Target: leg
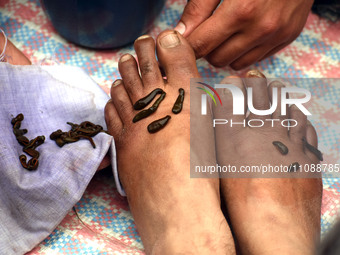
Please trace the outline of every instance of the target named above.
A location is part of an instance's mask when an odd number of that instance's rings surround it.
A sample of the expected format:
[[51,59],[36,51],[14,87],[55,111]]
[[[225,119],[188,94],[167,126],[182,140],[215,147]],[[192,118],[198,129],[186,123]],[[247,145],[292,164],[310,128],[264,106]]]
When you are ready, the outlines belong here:
[[[5,61],[11,64],[16,65],[30,65],[31,63],[29,59],[18,49],[15,46],[15,45],[10,42],[11,41],[7,39],[7,46],[5,52],[6,58],[5,56]],[[4,48],[6,41],[6,39],[3,33],[0,32],[0,52],[2,52]]]
[[[160,34],[157,39],[156,46],[159,61],[168,79],[164,81],[155,57],[155,43],[151,37],[143,36],[136,40],[135,45],[141,76],[139,76],[137,61],[130,55],[123,55],[119,62],[119,69],[123,80],[116,80],[111,89],[112,100],[106,106],[105,116],[109,131],[115,138],[118,156],[118,166],[120,178],[127,195],[128,201],[147,254],[235,254],[234,245],[229,228],[220,209],[219,188],[219,183],[217,179],[191,179],[189,167],[190,144],[189,91],[190,78],[198,76],[194,54],[191,48],[181,35],[172,31],[167,31]],[[155,113],[149,117],[133,124],[132,119],[137,112],[132,107],[135,102],[156,88],[161,88],[167,93],[165,98]],[[154,134],[147,133],[147,125],[153,121],[171,114],[171,119],[165,128]],[[184,88],[186,95],[182,112],[176,115],[170,112],[178,95],[179,88]]]
[[[318,178],[305,179],[301,178],[226,178],[221,180],[221,187],[233,230],[242,254],[311,254],[315,246],[320,233],[320,223],[322,188],[322,181]],[[219,127],[215,129],[216,135],[217,157],[220,165],[236,165],[238,169],[242,165],[258,165],[262,164],[281,165],[288,165],[296,161],[302,164],[317,164],[319,161],[316,156],[304,148],[302,138],[306,137],[309,143],[317,148],[317,137],[314,128],[308,123],[305,115],[297,107],[291,107],[288,111],[291,117],[281,116],[280,109],[274,112],[272,116],[257,116],[251,113],[247,119],[294,119],[298,121],[298,126],[287,131],[287,128],[280,126],[272,127],[266,124],[263,128],[239,127]],[[246,85],[253,88],[254,109],[270,109],[271,92],[273,87],[283,87],[281,83],[273,82],[268,88],[265,78],[252,78],[247,81]],[[221,93],[226,103],[225,107],[215,108],[214,117],[222,116],[240,122],[247,116],[235,116],[227,109],[232,107],[231,93]],[[289,148],[289,153],[284,156],[273,146],[272,141],[280,141]],[[241,79],[234,78],[224,82],[236,85],[246,93]],[[287,173],[293,175],[298,173]]]

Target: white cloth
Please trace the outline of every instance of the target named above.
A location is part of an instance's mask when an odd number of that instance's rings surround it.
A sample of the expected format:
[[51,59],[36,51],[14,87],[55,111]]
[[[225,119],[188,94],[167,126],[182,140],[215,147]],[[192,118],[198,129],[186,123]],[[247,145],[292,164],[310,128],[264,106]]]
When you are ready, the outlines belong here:
[[[104,118],[104,107],[109,98],[107,94],[85,73],[80,68],[63,66],[13,66],[7,63],[0,63],[0,123],[1,127],[0,138],[0,254],[22,254],[30,250],[50,234],[53,230],[62,220],[68,212],[81,197],[103,158],[110,149],[113,169],[117,178],[116,163],[116,155],[113,137],[101,132],[93,138],[96,145],[95,150],[87,139],[81,140],[75,143],[67,144],[61,148],[49,138],[50,134],[58,129],[66,131],[71,128],[66,122],[80,123],[84,121],[89,121],[102,126],[106,129]],[[22,112],[25,117],[20,128],[29,130],[25,136],[32,139],[39,135],[45,135],[45,142],[36,149],[40,152],[38,169],[30,172],[22,167],[19,161],[19,155],[23,154],[21,145],[17,142],[12,130],[11,119]],[[123,194],[121,188],[119,193]]]

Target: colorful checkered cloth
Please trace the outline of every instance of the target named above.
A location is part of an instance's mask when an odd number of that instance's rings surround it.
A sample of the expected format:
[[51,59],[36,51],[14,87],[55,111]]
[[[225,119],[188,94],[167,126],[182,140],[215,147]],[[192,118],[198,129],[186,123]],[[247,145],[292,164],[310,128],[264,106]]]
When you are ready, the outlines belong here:
[[[114,186],[112,175],[100,172],[91,182],[82,198],[75,207],[75,211],[71,211],[49,237],[48,237],[29,254],[143,254],[143,247],[132,217],[129,211],[126,199],[119,196]],[[41,62],[48,63],[51,58],[63,65],[72,65],[82,67],[108,93],[112,82],[120,76],[118,70],[118,60],[123,53],[130,53],[134,55],[133,44],[117,50],[105,51],[96,51],[80,48],[60,37],[50,23],[41,8],[39,0],[0,0],[0,23],[9,38],[35,63]],[[273,56],[239,72],[235,72],[228,68],[216,68],[210,65],[204,59],[197,61],[199,71],[203,77],[214,77],[221,78],[231,74],[237,74],[242,75],[250,69],[258,69],[264,72],[268,77],[307,78],[333,78],[340,77],[340,22],[334,23],[311,14],[302,33],[292,44]],[[315,125],[319,135],[319,145],[325,156],[325,163],[339,163],[340,155],[340,136],[339,132],[340,120],[340,88],[333,86],[320,86],[313,83],[309,88],[314,97],[308,106],[315,118]],[[324,179],[324,191],[322,211],[322,233],[327,232],[335,221],[340,208],[340,181],[336,179]],[[185,0],[168,0],[160,16],[155,22],[149,34],[154,37],[165,29],[174,27],[179,19],[185,5]]]

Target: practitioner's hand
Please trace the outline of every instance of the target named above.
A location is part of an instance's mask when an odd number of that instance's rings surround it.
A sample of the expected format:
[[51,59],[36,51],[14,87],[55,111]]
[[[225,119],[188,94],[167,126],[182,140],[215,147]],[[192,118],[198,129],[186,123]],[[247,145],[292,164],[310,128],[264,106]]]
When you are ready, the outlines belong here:
[[182,33],[188,40],[195,51],[197,58],[204,57],[213,65],[219,67],[230,65],[233,69],[240,69],[248,66],[255,62],[267,57],[275,53],[289,44],[299,35],[303,28],[312,5],[313,0],[287,0],[283,1],[273,0],[228,0],[224,1],[218,6],[221,0],[189,0],[185,8],[184,12],[179,23],[175,29]]

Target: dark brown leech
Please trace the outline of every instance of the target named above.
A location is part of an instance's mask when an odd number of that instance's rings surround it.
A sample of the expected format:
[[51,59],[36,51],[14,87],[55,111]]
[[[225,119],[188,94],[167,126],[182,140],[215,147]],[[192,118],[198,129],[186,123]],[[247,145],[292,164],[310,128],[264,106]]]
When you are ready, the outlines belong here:
[[26,169],[30,171],[35,170],[36,170],[39,164],[39,162],[37,158],[31,158],[26,164],[27,157],[24,155],[20,155],[19,158],[21,165]]
[[291,172],[297,172],[300,168],[300,164],[297,162],[292,163],[290,166],[289,164],[288,171]]
[[179,96],[178,96],[176,101],[172,109],[172,112],[175,114],[177,114],[181,112],[183,106],[184,96],[185,92],[184,89],[180,88],[179,91]]
[[28,132],[27,129],[13,129],[13,132],[16,137],[19,137],[24,135]]
[[28,161],[27,166],[27,168],[26,169],[30,171],[35,170],[36,170],[39,164],[39,163],[38,159],[34,158],[32,158]]
[[38,159],[40,155],[38,151],[34,150],[44,142],[45,138],[44,136],[39,136],[31,140],[30,140],[25,136],[23,135],[27,133],[27,129],[20,129],[21,125],[21,121],[25,120],[24,119],[24,117],[21,113],[11,120],[11,122],[13,126],[13,132],[19,144],[23,146],[23,151],[32,157],[26,164],[27,157],[24,155],[20,155],[19,158],[21,165],[26,169],[31,171],[32,170],[36,170],[38,166],[39,162]]
[[88,136],[82,135],[78,135],[77,137],[86,139],[90,141],[90,142],[94,149],[95,147],[96,149],[96,146],[92,138]]
[[27,162],[26,164],[27,157],[24,155],[20,155],[19,157],[20,163],[21,163],[23,167],[27,169]]
[[90,138],[96,135],[100,132],[104,132],[106,133],[108,132],[104,131],[102,126],[98,125],[96,125],[88,121],[85,121],[80,124],[76,124],[69,122],[66,123],[71,126],[71,130],[67,132],[64,132],[60,129],[52,133],[51,132],[50,138],[51,140],[55,140],[56,144],[60,147],[63,147],[65,144],[79,141],[81,138],[89,140],[89,141],[93,147],[94,148],[96,148],[95,144],[92,138]]
[[39,152],[31,148],[24,148],[23,151],[24,152],[30,156],[34,158],[38,159],[40,155]]
[[147,109],[142,111],[135,115],[135,117],[133,119],[133,123],[134,123],[149,116],[154,113],[157,109],[159,105],[163,100],[165,98],[166,94],[165,92],[162,92],[161,96],[159,97],[151,107]]
[[321,161],[323,161],[323,156],[322,152],[307,142],[306,138],[304,137],[303,136],[302,140],[304,144],[305,147],[311,152]]
[[282,142],[278,141],[273,141],[272,143],[279,151],[282,155],[287,155],[289,151],[286,145],[285,146]]
[[29,148],[35,149],[37,147],[44,143],[45,139],[45,137],[43,136],[37,136],[37,137],[33,139],[26,145],[24,149]]
[[16,138],[19,144],[25,147],[26,146],[29,144],[29,139],[25,136],[17,136]]
[[147,128],[149,133],[155,133],[157,132],[166,126],[168,122],[171,118],[171,116],[167,115],[167,116],[158,120],[154,121],[153,122],[149,124]]
[[23,121],[24,117],[22,113],[18,114],[17,116],[11,120],[11,125],[12,123],[13,127],[16,122],[20,122]]
[[162,94],[164,91],[162,89],[158,88],[154,90],[146,96],[141,99],[138,100],[133,106],[134,110],[140,110],[144,108],[149,104],[150,104],[153,99],[154,99],[157,94]]

